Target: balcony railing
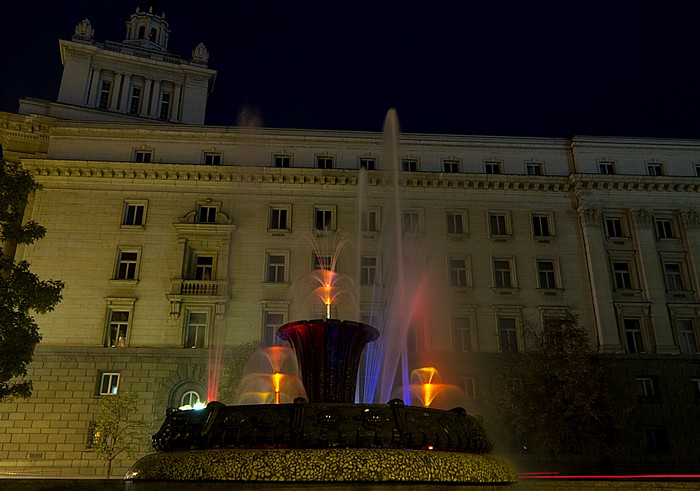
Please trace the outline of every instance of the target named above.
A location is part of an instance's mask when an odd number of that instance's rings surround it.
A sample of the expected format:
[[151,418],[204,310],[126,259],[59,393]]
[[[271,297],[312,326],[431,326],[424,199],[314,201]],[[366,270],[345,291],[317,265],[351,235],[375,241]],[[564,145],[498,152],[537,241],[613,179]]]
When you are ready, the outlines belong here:
[[226,290],[227,282],[223,280],[174,280],[173,291],[175,294],[186,295],[218,296],[226,294]]

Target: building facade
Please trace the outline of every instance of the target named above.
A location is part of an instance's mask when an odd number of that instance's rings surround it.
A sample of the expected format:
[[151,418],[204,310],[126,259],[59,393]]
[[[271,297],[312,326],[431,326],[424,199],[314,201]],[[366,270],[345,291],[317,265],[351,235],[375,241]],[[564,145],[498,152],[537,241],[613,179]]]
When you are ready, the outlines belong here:
[[[20,161],[43,187],[31,197],[25,216],[47,227],[46,238],[15,251],[41,277],[65,281],[64,299],[52,313],[37,317],[43,338],[30,369],[35,394],[29,399],[0,403],[0,472],[98,475],[103,472],[88,443],[99,400],[124,390],[139,392],[142,412],[156,431],[166,408],[217,396],[210,382],[242,343],[275,344],[274,329],[287,321],[322,317],[325,308],[313,295],[313,271],[333,261],[341,294],[332,308],[333,317],[368,321],[392,329],[396,319],[386,319],[397,290],[413,293],[402,336],[413,368],[435,365],[445,382],[461,387],[467,411],[485,415],[492,366],[525,349],[524,329],[567,310],[576,311],[591,337],[591,350],[607,354],[614,363],[617,383],[639,389],[639,402],[618,432],[625,450],[619,469],[683,470],[695,464],[700,434],[693,423],[700,415],[700,299],[698,268],[700,253],[700,141],[594,137],[542,138],[401,134],[393,147],[381,133],[203,126],[204,107],[216,73],[206,67],[206,49],[200,45],[187,63],[166,51],[169,28],[161,16],[137,11],[128,23],[124,43],[94,42],[89,21],[79,23],[73,41],[61,41],[64,74],[58,102],[22,100],[19,114],[0,113],[0,139],[6,160]],[[503,441],[497,449],[525,466],[538,460]],[[571,456],[571,462],[591,463],[589,457]]]

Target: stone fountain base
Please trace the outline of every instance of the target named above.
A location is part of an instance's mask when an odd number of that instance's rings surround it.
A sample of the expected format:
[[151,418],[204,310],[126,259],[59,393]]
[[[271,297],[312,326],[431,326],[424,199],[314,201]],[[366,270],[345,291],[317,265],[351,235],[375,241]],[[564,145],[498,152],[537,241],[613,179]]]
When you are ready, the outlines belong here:
[[517,481],[517,475],[508,463],[495,457],[468,453],[422,450],[384,449],[240,449],[221,448],[197,450],[162,452],[147,455],[134,464],[126,479],[136,481],[215,481],[321,483],[325,482],[386,483],[400,483],[405,482],[420,483],[509,484]]

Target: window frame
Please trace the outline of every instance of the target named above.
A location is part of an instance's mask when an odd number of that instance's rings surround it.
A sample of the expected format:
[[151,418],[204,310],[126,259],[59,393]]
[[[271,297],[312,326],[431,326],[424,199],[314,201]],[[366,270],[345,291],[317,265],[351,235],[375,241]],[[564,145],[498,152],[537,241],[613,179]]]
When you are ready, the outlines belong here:
[[461,173],[461,163],[460,159],[448,158],[446,159],[442,159],[441,164],[442,162],[442,169],[444,173]]
[[[488,224],[489,238],[495,239],[512,238],[512,229],[509,211],[490,210],[488,213]],[[503,223],[501,228],[500,219],[502,219]]]
[[654,217],[654,226],[657,240],[662,241],[677,239],[679,238],[677,231],[678,229],[676,225],[674,217],[661,216],[663,217]]
[[[98,374],[98,379],[97,388],[96,392],[98,396],[115,396],[119,394],[119,388],[121,380],[121,372],[105,371],[99,371]],[[105,386],[105,380],[107,382],[108,391],[102,390]],[[116,379],[116,383],[111,382]]]
[[666,176],[665,168],[663,163],[653,162],[647,162],[646,167],[647,175],[656,177],[661,176]]
[[424,214],[422,209],[414,208],[401,210],[401,230],[403,235],[412,236],[419,235],[424,233]]
[[[498,345],[499,352],[505,354],[516,354],[521,352],[520,344],[519,319],[516,315],[498,314],[497,319]],[[504,326],[504,321],[513,321],[513,326]],[[503,341],[507,339],[507,344]]]
[[[678,341],[678,347],[680,354],[687,355],[691,355],[700,354],[700,337],[698,336],[697,319],[690,317],[683,316],[674,318],[674,325]],[[689,329],[682,329],[681,323],[685,324],[686,323],[690,326]],[[690,338],[692,335],[692,341]]]
[[483,168],[485,174],[503,174],[503,162],[496,160],[488,160],[483,162]]
[[[446,230],[446,235],[449,237],[464,237],[468,235],[468,227],[467,214],[466,210],[449,209],[445,210]],[[459,216],[459,220],[455,219]]]
[[[121,228],[136,229],[145,229],[148,207],[148,200],[125,200],[123,206],[122,218],[120,226]],[[129,223],[130,209],[138,210],[140,207],[141,211],[140,218],[140,223]],[[133,215],[133,219],[130,221],[136,222],[137,215],[139,214],[135,211]]]
[[[266,253],[265,266],[264,283],[271,284],[289,284],[289,268],[290,255],[289,251],[273,250],[268,250]],[[282,262],[278,262],[272,263],[270,259],[275,258],[282,258]],[[272,274],[273,268],[276,273]]]
[[132,161],[136,163],[154,163],[154,149],[133,149],[132,154]]
[[335,163],[336,161],[335,156],[331,155],[316,155],[315,160],[316,168],[324,170],[334,169],[336,165]]
[[655,377],[646,375],[636,377],[637,384],[638,400],[641,402],[647,402],[658,401],[659,395],[658,383]]
[[[292,204],[268,204],[268,232],[279,233],[287,233],[291,232],[292,214]],[[274,217],[275,213],[281,214],[283,211],[285,216],[284,221],[285,227],[280,226],[282,220],[278,218],[275,223]]]
[[[381,270],[381,261],[379,255],[364,255],[360,257],[360,286],[375,286],[381,284],[380,278]],[[365,264],[365,260],[372,260],[374,264]]]
[[292,154],[282,153],[278,154],[272,154],[272,166],[276,168],[292,168]]
[[453,352],[464,353],[473,353],[478,351],[476,348],[476,334],[475,317],[473,313],[465,312],[452,312],[450,316],[451,347]]
[[370,171],[376,170],[376,166],[377,160],[375,157],[358,157],[358,169],[364,169]]
[[629,239],[629,228],[626,220],[624,216],[611,214],[604,217],[605,236],[607,240],[624,240]]
[[[282,340],[276,336],[277,329],[281,326],[287,323],[287,309],[282,309],[266,308],[263,310],[262,327],[262,336],[261,343],[263,347],[280,346],[287,346],[288,343]],[[271,322],[270,316],[281,316],[281,323],[275,322]]]
[[203,151],[202,154],[202,165],[218,166],[222,165],[223,159],[223,152],[215,151]]
[[406,157],[400,160],[401,168],[402,172],[418,172],[420,168],[419,165],[419,159]]
[[[105,336],[103,347],[110,348],[117,348],[128,347],[130,343],[130,339],[133,313],[133,309],[126,306],[114,306],[108,309]],[[115,314],[126,314],[126,320],[119,319],[115,319]],[[123,326],[125,330],[124,336],[120,336]],[[112,336],[115,332],[116,327],[116,336]]]
[[[337,229],[337,207],[334,205],[314,205],[313,210],[313,230],[317,233],[334,233]],[[323,219],[319,221],[320,214],[323,214]],[[324,226],[321,229],[319,226],[322,221]],[[327,213],[330,219],[328,221],[325,216]]]
[[170,115],[172,103],[172,92],[165,90],[160,93],[158,112],[158,119],[165,121],[169,120],[171,115]]
[[108,110],[112,97],[113,88],[113,84],[112,80],[104,79],[100,79],[100,86],[97,98],[97,108],[103,110]]
[[[493,289],[508,290],[517,289],[517,284],[515,270],[515,262],[513,257],[505,257],[500,256],[496,257],[492,257],[491,260],[493,280]],[[497,267],[497,262],[506,264],[508,268]],[[504,276],[504,272],[507,272],[507,276]]]
[[[636,290],[636,277],[635,264],[633,259],[612,258],[611,261],[611,270],[613,278],[613,285],[615,290]],[[617,267],[625,265],[625,268]]]
[[611,160],[599,160],[598,163],[598,173],[604,175],[613,175],[617,174],[616,167],[616,162]]
[[524,163],[525,167],[525,174],[529,176],[544,176],[544,162],[537,162],[533,161]]
[[139,114],[141,109],[142,91],[142,86],[134,84],[131,88],[129,96],[128,111],[129,114],[135,115]]
[[[625,349],[627,354],[644,354],[649,352],[646,345],[643,322],[641,318],[634,316],[624,316],[622,319],[623,327],[622,325],[625,344],[624,343]],[[628,323],[636,323],[636,328],[628,327]]]
[[471,286],[471,274],[470,261],[468,257],[457,256],[451,256],[447,258],[448,276],[448,285],[452,288],[467,288]]
[[[381,230],[381,207],[372,207],[367,209],[360,212],[360,231],[365,234],[378,234]],[[375,216],[371,221],[370,216]]]
[[[558,260],[556,258],[546,257],[535,258],[535,261],[538,279],[538,288],[542,290],[557,290],[561,289],[561,283]],[[544,270],[542,266],[546,263],[551,264],[551,269]],[[544,273],[546,281],[542,282]]]
[[[206,349],[209,345],[209,338],[211,329],[212,315],[211,308],[194,306],[188,306],[185,310],[183,325],[183,333],[182,346],[186,349]],[[192,321],[192,315],[205,315],[205,323]],[[194,337],[191,331],[194,327]],[[191,339],[195,343],[190,343]]]
[[[556,236],[555,235],[553,213],[549,212],[531,212],[531,219],[532,233],[534,239],[550,239]],[[546,230],[542,230],[542,223],[544,220]],[[544,234],[541,232],[547,232]]]
[[[141,251],[140,247],[119,246],[117,249],[113,280],[120,281],[138,281],[140,269]],[[135,254],[135,258],[131,259],[124,258],[124,254]]]

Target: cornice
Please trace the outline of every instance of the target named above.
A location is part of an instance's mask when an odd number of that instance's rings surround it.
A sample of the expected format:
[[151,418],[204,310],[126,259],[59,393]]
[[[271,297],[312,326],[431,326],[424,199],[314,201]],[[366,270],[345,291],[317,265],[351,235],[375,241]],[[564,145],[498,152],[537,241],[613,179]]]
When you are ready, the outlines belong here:
[[[41,159],[24,159],[23,164],[41,180],[60,178],[92,180],[115,179],[153,181],[179,181],[270,184],[285,184],[339,186],[357,186],[360,178],[359,170],[345,169],[324,170],[312,168],[295,168],[283,169],[267,167],[233,166],[213,166],[182,164],[147,164],[120,162],[76,161]],[[399,186],[407,188],[473,189],[494,190],[568,192],[572,182],[565,176],[541,176],[424,172],[405,172],[399,176]],[[367,175],[367,184],[372,187],[386,187],[392,185],[392,171],[369,171]]]
[[635,191],[696,192],[700,191],[700,180],[695,176],[652,176],[632,175],[580,174],[569,174],[569,180],[571,185],[577,193],[588,191]]

